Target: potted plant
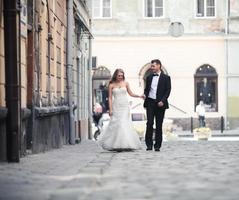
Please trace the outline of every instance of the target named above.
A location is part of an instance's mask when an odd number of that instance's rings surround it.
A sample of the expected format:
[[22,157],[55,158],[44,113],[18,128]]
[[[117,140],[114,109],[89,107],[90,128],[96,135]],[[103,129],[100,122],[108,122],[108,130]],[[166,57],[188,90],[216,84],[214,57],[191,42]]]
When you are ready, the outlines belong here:
[[173,141],[178,139],[178,136],[174,133],[173,132],[173,127],[171,125],[167,125],[169,126],[163,128],[163,130],[164,136],[167,141]]
[[207,127],[199,127],[201,128],[196,128],[193,130],[194,138],[198,140],[208,140],[209,137],[211,137],[211,129]]

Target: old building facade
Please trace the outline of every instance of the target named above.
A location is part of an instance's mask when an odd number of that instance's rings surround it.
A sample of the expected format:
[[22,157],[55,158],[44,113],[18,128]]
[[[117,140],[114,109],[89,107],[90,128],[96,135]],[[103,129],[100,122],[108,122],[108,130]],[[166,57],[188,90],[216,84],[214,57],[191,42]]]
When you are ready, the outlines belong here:
[[1,139],[0,142],[0,147],[1,157],[2,159],[6,159],[6,142],[4,142],[4,140],[6,141],[6,124],[5,126],[6,121],[6,117],[7,111],[5,99],[5,69],[4,64],[5,66],[4,51],[4,45],[2,45],[4,42],[4,32],[3,13],[3,1],[1,0],[0,3],[0,44],[0,92],[0,134]]
[[[90,24],[91,18],[89,8],[89,1],[75,0],[50,0],[32,1],[28,0],[14,1],[7,1],[1,0],[1,4],[0,55],[0,112],[0,139],[1,143],[0,156],[0,160],[19,161],[20,155],[24,155],[29,150],[35,153],[47,150],[53,148],[58,148],[65,144],[75,144],[76,139],[85,139],[89,137],[88,133],[89,127],[91,104],[90,78],[91,74],[91,41]],[[10,9],[15,9],[15,23],[9,23]],[[8,70],[9,66],[13,70],[16,80],[12,80],[11,75],[11,71]],[[18,107],[11,108],[11,101],[17,102]],[[9,40],[8,33],[10,29],[9,35],[13,34],[16,37]],[[19,121],[11,124],[15,119]],[[16,50],[9,51],[10,47]],[[18,97],[17,101],[12,99]]]
[[[213,129],[220,129],[222,125],[224,128],[231,129],[239,127],[239,106],[238,102],[239,94],[236,89],[236,86],[239,82],[239,63],[236,55],[239,49],[239,2],[234,0],[168,0],[136,0],[128,1],[124,0],[120,1],[116,0],[92,0],[93,19],[92,28],[95,38],[93,44],[93,56],[96,57],[98,68],[102,66],[112,73],[117,68],[123,68],[133,91],[143,94],[144,80],[148,73],[149,63],[152,59],[159,58],[162,62],[164,72],[170,75],[172,80],[172,91],[169,100],[171,105],[169,110],[166,113],[166,117],[174,120],[175,125],[185,130],[189,130],[192,126],[197,127],[197,116],[195,112],[195,108],[199,101],[203,100],[206,106],[206,119],[207,125]],[[142,109],[142,101],[137,101],[132,98],[132,104],[137,106],[138,109]],[[97,94],[94,101],[97,101]]]

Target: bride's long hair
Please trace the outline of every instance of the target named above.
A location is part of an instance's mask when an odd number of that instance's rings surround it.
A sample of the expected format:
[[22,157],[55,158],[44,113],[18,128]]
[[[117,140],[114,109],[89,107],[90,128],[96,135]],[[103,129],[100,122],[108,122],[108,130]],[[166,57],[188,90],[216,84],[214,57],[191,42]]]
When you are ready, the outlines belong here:
[[109,83],[110,84],[116,82],[118,73],[122,73],[123,75],[123,80],[125,80],[124,71],[121,69],[119,68],[115,70],[111,79]]

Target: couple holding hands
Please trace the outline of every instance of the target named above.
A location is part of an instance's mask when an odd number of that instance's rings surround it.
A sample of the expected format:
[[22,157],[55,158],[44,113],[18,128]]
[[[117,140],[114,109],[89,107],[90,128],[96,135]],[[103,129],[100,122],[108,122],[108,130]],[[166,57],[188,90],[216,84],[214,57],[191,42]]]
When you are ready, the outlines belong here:
[[[147,119],[145,139],[146,147],[147,151],[153,150],[153,146],[155,151],[160,151],[161,146],[162,142],[162,125],[164,117],[165,111],[169,107],[167,99],[168,99],[171,89],[171,81],[169,76],[163,73],[161,69],[161,64],[160,60],[156,59],[151,61],[151,66],[150,68],[152,72],[146,79],[146,85],[144,91],[144,95],[137,95],[132,92],[129,85],[125,80],[124,71],[121,69],[116,69],[113,75],[109,85],[109,114],[111,117],[110,121],[108,125],[102,132],[99,138],[99,143],[104,149],[112,151],[127,151],[139,149],[141,148],[140,140],[138,135],[134,129],[130,116],[130,112],[129,103],[127,98],[127,94],[133,97],[140,98],[144,99],[144,106],[146,109]],[[153,142],[153,130],[154,118],[156,123],[155,142]]]

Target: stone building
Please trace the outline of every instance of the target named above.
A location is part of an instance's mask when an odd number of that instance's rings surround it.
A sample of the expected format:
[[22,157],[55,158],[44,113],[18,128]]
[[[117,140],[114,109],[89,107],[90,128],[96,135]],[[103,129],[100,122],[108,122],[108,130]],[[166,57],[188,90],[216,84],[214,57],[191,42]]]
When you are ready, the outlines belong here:
[[[77,0],[45,0],[33,1],[29,0],[13,1],[9,1],[1,0],[0,20],[1,24],[0,35],[0,63],[0,142],[0,160],[19,161],[20,155],[24,155],[28,150],[34,153],[45,151],[52,148],[58,148],[65,144],[75,144],[76,139],[83,139],[88,138],[90,115],[87,111],[91,109],[91,87],[90,83],[91,69],[91,45],[90,20],[89,1]],[[15,10],[13,19],[10,13],[13,8]]]
[[[95,38],[93,42],[93,56],[97,62],[95,72],[102,67],[111,74],[113,73],[116,68],[123,68],[133,91],[139,93],[143,93],[144,83],[145,78],[149,72],[150,60],[157,58],[161,60],[163,65],[163,71],[171,76],[172,82],[172,91],[169,100],[171,107],[166,113],[167,118],[173,119],[176,128],[187,130],[198,126],[197,116],[194,109],[200,100],[204,101],[206,108],[206,123],[210,128],[215,129],[225,128],[232,129],[239,127],[239,95],[236,85],[239,84],[239,62],[237,58],[237,53],[239,49],[239,2],[235,0],[144,0],[133,0],[129,1],[123,0],[92,0],[93,3],[92,7],[93,15],[92,30]],[[142,109],[142,101],[134,99],[132,99],[132,105],[138,109]],[[99,98],[95,93],[95,102]],[[98,88],[93,88],[96,92]]]
[[91,57],[91,39],[93,38],[90,31],[91,23],[90,17],[91,19],[91,1],[74,1],[75,7],[75,20],[74,25],[75,35],[73,43],[74,48],[73,73],[73,101],[77,108],[75,114],[75,120],[76,134],[79,138],[83,140],[91,137],[90,133],[91,121],[91,112],[92,108],[91,103],[92,94],[91,89]]
[[5,69],[4,48],[4,44],[3,46],[4,40],[4,32],[3,13],[3,1],[1,0],[0,3],[0,139],[1,137],[0,144],[0,155],[1,159],[6,159],[6,142],[3,141],[6,141],[6,124],[5,126],[6,120],[5,120],[7,112],[7,111],[5,99]]

